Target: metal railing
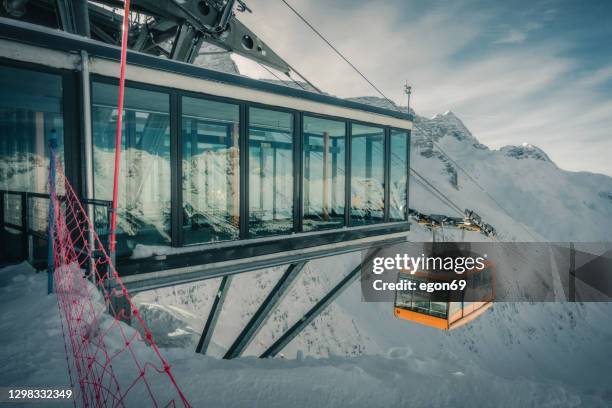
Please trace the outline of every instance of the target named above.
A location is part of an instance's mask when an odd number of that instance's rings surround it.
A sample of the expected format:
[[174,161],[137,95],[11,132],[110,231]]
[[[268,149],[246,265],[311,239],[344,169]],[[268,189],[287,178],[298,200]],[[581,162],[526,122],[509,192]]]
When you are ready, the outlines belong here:
[[[46,249],[39,248],[42,244],[46,247],[48,239],[49,209],[50,194],[45,193],[5,190],[0,190],[0,262],[13,262],[27,260],[33,263],[46,262]],[[109,234],[111,212],[112,208],[110,201],[94,199],[81,199],[82,205],[91,212],[95,230],[101,239],[107,238]],[[60,202],[64,197],[59,195]]]

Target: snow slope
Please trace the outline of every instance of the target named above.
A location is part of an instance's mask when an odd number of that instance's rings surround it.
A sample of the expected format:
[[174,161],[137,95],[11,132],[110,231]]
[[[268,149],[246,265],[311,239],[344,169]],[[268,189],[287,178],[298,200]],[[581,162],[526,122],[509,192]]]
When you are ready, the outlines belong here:
[[[414,331],[412,337],[404,337],[404,346],[390,348],[383,354],[347,358],[335,356],[325,359],[302,357],[295,360],[246,358],[229,361],[194,354],[192,350],[183,348],[165,348],[163,353],[172,366],[173,373],[194,407],[238,407],[337,406],[370,407],[406,406],[425,407],[488,406],[511,407],[537,406],[558,407],[575,406],[606,407],[612,400],[612,389],[604,384],[605,376],[598,382],[590,382],[589,374],[565,363],[583,359],[589,363],[593,354],[598,354],[599,360],[609,360],[610,352],[599,348],[585,355],[578,343],[567,349],[567,357],[556,363],[572,382],[560,378],[538,375],[539,366],[527,367],[518,374],[513,371],[522,361],[515,362],[500,354],[487,365],[475,358],[466,358],[449,344],[450,335],[438,332]],[[0,270],[0,323],[3,335],[0,339],[0,375],[4,385],[34,386],[39,385],[66,386],[64,351],[54,295],[46,295],[46,275],[41,273],[35,274],[25,263]],[[480,337],[484,329],[496,324],[490,322],[465,331],[464,338],[471,339],[472,348],[489,352],[487,343],[498,344],[497,339]],[[431,347],[419,342],[427,337],[438,351],[423,353],[423,347]],[[545,353],[550,337],[540,337],[538,352]],[[608,346],[612,337],[608,326],[606,330]],[[536,315],[525,321],[527,325],[540,317]],[[505,330],[498,337],[511,338]],[[69,402],[51,406],[71,406]],[[384,336],[392,339],[393,330]],[[144,343],[137,342],[144,349]],[[144,353],[148,350],[135,350]]]
[[[413,166],[422,174],[430,179],[457,202],[476,211],[499,230],[506,230],[506,239],[526,240],[524,227],[521,234],[506,223],[513,219],[529,228],[547,241],[581,241],[585,242],[612,241],[612,198],[612,178],[602,175],[584,172],[580,173],[565,171],[552,162],[544,152],[531,145],[509,146],[496,150],[489,149],[478,142],[455,115],[451,112],[429,119],[417,117],[413,137]],[[427,136],[433,138],[439,146],[476,180],[490,195],[489,197],[453,163],[446,163],[444,158],[437,155]],[[427,210],[432,199],[426,194],[419,192],[418,187],[411,196],[414,207]],[[449,172],[457,172],[457,187],[449,183]],[[502,211],[495,201],[502,206]]]

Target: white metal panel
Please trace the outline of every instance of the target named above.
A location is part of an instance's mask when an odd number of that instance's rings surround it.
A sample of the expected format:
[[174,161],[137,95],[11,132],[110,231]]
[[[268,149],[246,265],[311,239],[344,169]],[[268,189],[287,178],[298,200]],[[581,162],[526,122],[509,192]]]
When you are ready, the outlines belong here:
[[[249,88],[231,84],[198,78],[140,66],[128,65],[126,72],[126,78],[132,81],[230,98],[280,107],[284,107],[301,111],[345,118],[382,125],[387,125],[407,129],[412,129],[412,121],[391,117],[380,114],[313,101]],[[80,59],[79,55],[64,52],[6,40],[0,38],[0,57],[25,62],[37,64],[60,69],[80,70]],[[112,77],[118,77],[119,71],[119,66],[118,62],[96,57],[90,57],[90,67],[91,73]]]
[[[126,78],[133,81],[202,93],[268,105],[345,118],[382,125],[387,125],[405,129],[412,129],[412,121],[387,116],[375,113],[348,108],[262,91],[225,83],[191,77],[174,73],[137,66],[127,66],[126,71]],[[91,67],[92,72],[105,76],[118,77],[119,71],[119,63],[112,61],[93,57]]]
[[26,44],[16,43],[16,42],[3,39],[0,39],[0,57],[13,60],[42,65],[53,68],[75,70],[80,68],[80,57],[77,55],[47,49]]

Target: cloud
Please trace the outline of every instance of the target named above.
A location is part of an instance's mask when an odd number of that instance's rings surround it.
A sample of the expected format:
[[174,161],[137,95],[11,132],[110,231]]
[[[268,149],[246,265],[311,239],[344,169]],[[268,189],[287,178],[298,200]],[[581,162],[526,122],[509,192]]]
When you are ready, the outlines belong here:
[[515,30],[511,30],[504,36],[495,41],[496,44],[519,44],[524,42],[527,38],[527,32],[523,31]]
[[[561,35],[551,35],[536,42],[529,39],[535,29],[540,33],[547,29],[530,14],[528,23],[511,25],[503,11],[467,3],[427,3],[427,8],[418,12],[404,2],[352,2],[350,8],[340,2],[294,0],[290,3],[308,19],[388,96],[397,102],[404,102],[403,85],[406,79],[413,86],[412,105],[418,113],[428,116],[448,110],[455,112],[482,142],[494,147],[526,141],[542,148],[563,168],[574,170],[589,170],[612,175],[612,166],[607,157],[612,148],[612,115],[609,93],[602,92],[601,85],[612,79],[612,67],[595,69],[585,76],[581,60],[567,51],[574,45]],[[252,5],[254,14],[238,16],[284,58],[324,91],[343,97],[376,95],[375,91],[286,8],[277,0],[260,0]],[[241,71],[256,77],[270,76],[255,64],[239,61]],[[559,14],[556,10],[545,15],[544,21]]]
[[612,81],[612,65],[604,67],[589,73],[586,77],[579,81],[579,84],[583,86],[598,86],[608,82]]
[[521,44],[525,42],[529,36],[531,32],[538,29],[542,27],[542,24],[534,21],[525,24],[521,27],[503,28],[501,29],[506,32],[499,38],[492,43],[496,44]]
[[494,44],[521,44],[525,42],[531,32],[538,29],[542,27],[541,23],[533,21],[520,25],[517,27],[508,27],[508,25],[503,25],[501,28],[502,33],[501,37],[494,41]]

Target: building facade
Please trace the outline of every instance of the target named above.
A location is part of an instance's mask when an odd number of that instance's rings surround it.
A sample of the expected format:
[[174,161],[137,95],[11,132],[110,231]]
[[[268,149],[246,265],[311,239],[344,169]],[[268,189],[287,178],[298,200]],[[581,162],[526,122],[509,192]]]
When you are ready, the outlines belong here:
[[[411,115],[216,71],[135,52],[128,52],[118,211],[118,237],[117,258],[120,271],[125,275],[243,260],[264,266],[286,261],[364,248],[377,243],[405,240],[408,229],[408,193]],[[54,130],[58,140],[58,156],[72,184],[84,199],[111,200],[112,190],[120,49],[86,38],[13,20],[0,19],[0,189],[3,193],[3,237],[16,232],[4,225],[16,205],[8,192],[47,193],[49,137]]]

